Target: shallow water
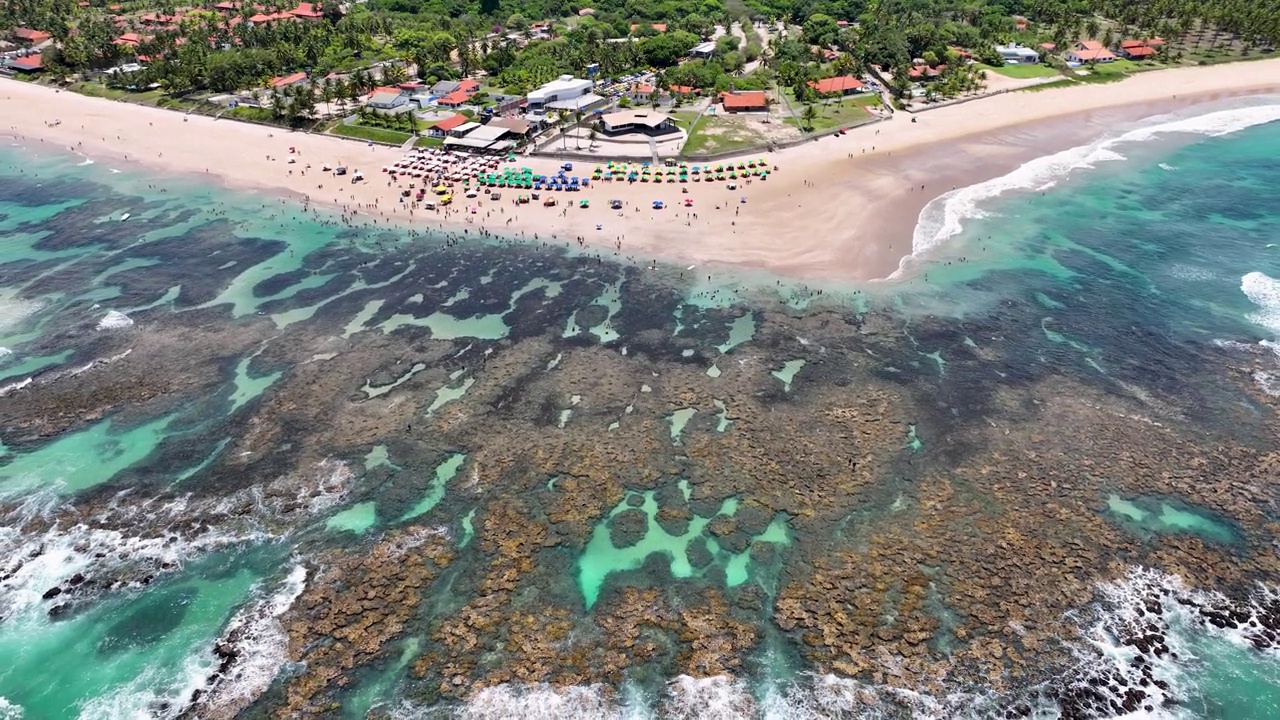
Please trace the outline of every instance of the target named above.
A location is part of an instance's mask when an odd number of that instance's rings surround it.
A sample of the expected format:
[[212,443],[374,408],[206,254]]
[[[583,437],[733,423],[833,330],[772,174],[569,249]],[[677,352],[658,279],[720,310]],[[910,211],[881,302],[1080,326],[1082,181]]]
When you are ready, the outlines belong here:
[[[1045,665],[1019,640],[1027,681],[898,690],[875,670],[845,678],[853,654],[821,656],[827,640],[885,633],[861,652],[889,667],[905,623],[926,629],[910,642],[940,662],[1007,635],[966,593],[957,548],[988,548],[1038,531],[1001,524],[1032,510],[1011,501],[1049,468],[1104,454],[1097,436],[1061,453],[1059,442],[1100,418],[1198,436],[1204,445],[1272,449],[1280,338],[1280,123],[1222,135],[1183,135],[1108,147],[1126,157],[950,210],[959,227],[911,280],[872,288],[781,287],[721,271],[696,285],[548,250],[526,243],[416,237],[382,226],[351,228],[291,207],[174,181],[162,194],[147,177],[0,150],[0,347],[0,512],[0,549],[29,565],[0,567],[0,594],[25,609],[0,621],[0,701],[32,717],[176,716],[216,672],[215,643],[245,613],[264,616],[247,646],[269,661],[227,686],[208,684],[222,703],[243,689],[257,714],[278,710],[324,657],[289,658],[288,627],[313,627],[313,604],[293,600],[333,581],[281,576],[300,561],[323,567],[377,548],[397,568],[396,551],[436,539],[453,554],[432,579],[414,578],[420,604],[352,670],[342,713],[355,718],[386,701],[400,714],[468,709],[476,716],[770,716],[996,716],[1016,702],[1035,700],[1046,717],[1068,699],[1044,696],[1038,683],[1133,659],[1114,620],[1140,604],[1142,582],[1114,580],[1121,563],[1160,562],[1212,577],[1189,556],[1264,568],[1271,545],[1264,499],[1228,505],[1248,480],[1200,459],[1177,468],[1207,490],[1197,500],[1131,480],[1147,464],[1190,448],[1128,447],[1129,472],[1054,475],[1056,521],[1083,524],[1075,540],[1122,550],[1081,570],[1067,613],[1021,619],[1083,636],[1076,666]],[[1172,685],[1172,717],[1272,718],[1280,701],[1276,653],[1165,602],[1162,619],[1180,660],[1159,659]],[[582,678],[614,657],[590,654],[630,626],[616,614],[635,590],[655,593],[631,645],[654,648],[603,684],[568,680],[556,671],[583,657]],[[950,516],[966,538],[886,551],[885,536],[932,537],[927,521]],[[1275,592],[1264,571],[1231,575],[1231,598]],[[101,553],[75,550],[78,522],[120,539]],[[1055,383],[1100,411],[1081,420],[1062,407]],[[183,548],[166,564],[133,561],[133,547]],[[191,541],[199,533],[234,526],[234,548]],[[825,594],[838,599],[847,627],[818,614]],[[1027,439],[984,456],[986,433]],[[474,649],[416,664],[462,636]],[[1012,465],[1028,476],[1004,486],[990,477]],[[498,678],[467,698],[453,692]],[[293,647],[329,647],[310,635]]]

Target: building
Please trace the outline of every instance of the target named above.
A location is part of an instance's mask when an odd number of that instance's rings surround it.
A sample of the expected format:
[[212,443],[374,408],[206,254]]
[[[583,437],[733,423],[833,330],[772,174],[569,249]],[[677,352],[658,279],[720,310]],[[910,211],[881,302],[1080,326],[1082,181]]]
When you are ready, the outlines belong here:
[[27,73],[33,73],[43,71],[44,67],[41,54],[37,53],[32,55],[12,58],[7,61],[7,67],[15,71]]
[[809,81],[807,85],[822,95],[849,95],[865,91],[865,85],[858,79],[849,75],[827,78],[817,81]]
[[1016,44],[1011,44],[1004,46],[998,45],[994,48],[1004,61],[1008,63],[1023,64],[1036,64],[1040,62],[1040,55],[1035,50]]
[[570,75],[562,75],[556,80],[548,83],[528,93],[526,97],[529,110],[541,110],[545,108],[553,108],[557,105],[576,100],[590,94],[593,87],[592,81],[583,79],[577,79]]
[[307,74],[304,72],[297,72],[286,76],[282,76],[274,78],[268,82],[268,87],[274,89],[295,85],[307,81]]
[[492,94],[488,97],[494,102],[493,106],[485,108],[485,112],[490,112],[498,115],[517,112],[525,102],[525,97],[516,95]]
[[1068,62],[1080,64],[1089,63],[1105,63],[1114,61],[1116,56],[1096,41],[1080,41],[1075,44],[1072,50],[1068,52],[1067,57]]
[[740,112],[762,112],[768,110],[768,97],[765,91],[728,91],[720,93],[720,101],[725,112],[735,113]]
[[388,112],[398,112],[409,109],[409,96],[402,92],[398,88],[382,87],[371,93],[367,102],[367,106],[373,109]]
[[117,46],[131,46],[136,47],[142,40],[140,35],[136,33],[125,33],[113,40],[113,44]]
[[670,91],[677,96],[693,96],[698,93],[698,89],[692,86],[672,85],[670,87]]
[[927,82],[935,80],[942,76],[948,66],[945,64],[941,64],[936,67],[930,67],[926,64],[915,64],[908,71],[908,78],[913,81],[920,82]]
[[508,131],[509,135],[521,140],[527,139],[533,131],[533,126],[527,119],[516,117],[494,117],[487,124],[488,127],[497,127],[504,128]]
[[323,19],[324,15],[321,5],[308,2],[300,2],[297,7],[287,13],[296,18],[311,21]]
[[689,51],[690,57],[702,59],[709,59],[713,57],[716,49],[716,43],[709,41],[697,45]]
[[447,95],[459,89],[459,82],[451,80],[442,80],[430,87],[430,94],[439,97]]
[[51,40],[52,36],[49,32],[24,27],[14,28],[11,34],[14,42],[24,45],[35,45]]
[[653,112],[645,110],[626,110],[599,116],[599,127],[604,134],[611,137],[631,133],[640,133],[651,136],[655,136],[678,132],[678,129],[667,114]]
[[439,138],[444,138],[452,131],[469,122],[469,120],[465,115],[459,114],[454,114],[444,119],[436,122],[426,129],[426,134],[428,137]]
[[[511,140],[504,139],[509,133],[508,129],[502,126],[486,125],[479,125],[475,123],[469,123],[458,128],[444,142],[444,146],[452,148],[462,148],[479,152],[499,152],[511,149],[516,144]],[[461,133],[465,127],[467,132]]]
[[628,92],[628,96],[634,103],[647,104],[653,99],[655,89],[653,85],[642,83],[635,83],[630,88]]
[[1154,38],[1148,41],[1136,40],[1125,40],[1120,43],[1119,50],[1120,54],[1127,59],[1134,60],[1146,60],[1155,56],[1159,51],[1159,47],[1163,46],[1163,41],[1158,38]]

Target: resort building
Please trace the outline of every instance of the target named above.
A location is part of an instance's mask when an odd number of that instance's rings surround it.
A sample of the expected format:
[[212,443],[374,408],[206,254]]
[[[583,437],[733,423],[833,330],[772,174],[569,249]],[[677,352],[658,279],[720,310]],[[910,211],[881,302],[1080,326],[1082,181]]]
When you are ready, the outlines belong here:
[[652,100],[655,89],[653,85],[644,83],[634,83],[628,91],[628,96],[634,103],[647,104]]
[[593,81],[584,79],[577,79],[570,75],[562,75],[556,80],[548,83],[528,93],[526,98],[529,110],[558,109],[588,109],[586,106],[595,104],[595,100],[604,100],[591,93]]
[[1091,63],[1107,63],[1115,60],[1116,56],[1097,41],[1080,41],[1075,44],[1072,50],[1067,53],[1067,62],[1080,64]]
[[285,76],[281,76],[274,78],[268,82],[268,87],[274,89],[295,85],[307,81],[307,74],[304,72],[298,72]]
[[763,112],[768,110],[768,97],[765,91],[727,91],[720,94],[720,101],[725,112],[733,113],[742,112]]
[[1008,63],[1023,64],[1036,64],[1040,62],[1040,55],[1035,50],[1016,44],[1011,44],[1004,46],[998,45],[994,48],[1004,61]]
[[606,136],[614,136],[632,133],[640,133],[651,136],[663,135],[679,131],[668,115],[645,110],[626,110],[599,116],[599,127]]
[[36,73],[44,70],[44,67],[41,54],[37,53],[28,56],[11,58],[7,62],[7,68],[13,71],[28,73]]
[[409,97],[398,88],[392,87],[380,87],[373,91],[368,98],[367,106],[376,110],[393,113],[410,109]]
[[[445,146],[452,149],[460,148],[480,152],[500,152],[508,150],[515,146],[515,142],[503,138],[510,132],[505,127],[489,125],[480,125],[476,123],[469,123],[456,129],[444,142]],[[466,129],[465,133],[461,132]]]
[[504,128],[508,131],[509,136],[521,141],[526,140],[533,133],[533,126],[527,119],[516,117],[494,117],[487,123],[487,127],[496,128]]
[[811,81],[806,84],[813,89],[821,95],[837,95],[841,96],[865,92],[866,86],[858,79],[849,75],[827,78],[817,81]]

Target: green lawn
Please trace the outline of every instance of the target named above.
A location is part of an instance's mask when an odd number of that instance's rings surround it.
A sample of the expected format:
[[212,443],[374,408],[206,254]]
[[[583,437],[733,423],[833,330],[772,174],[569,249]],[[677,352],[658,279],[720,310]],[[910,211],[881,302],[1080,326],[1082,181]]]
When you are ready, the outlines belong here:
[[[812,132],[818,132],[860,123],[869,118],[870,114],[866,108],[868,100],[875,101],[874,95],[870,99],[859,96],[854,96],[837,102],[825,103],[815,103],[813,107],[817,114],[813,121]],[[799,119],[789,117],[782,121],[794,127],[801,127],[804,109],[802,105],[793,105]]]
[[982,69],[1015,79],[1027,79],[1049,77],[1061,74],[1055,69],[1041,64],[1016,64],[997,67],[984,64],[978,64]]
[[443,138],[423,137],[419,137],[415,143],[415,147],[423,148],[426,147],[439,147],[443,146]]
[[410,134],[355,124],[339,124],[330,131],[335,135],[398,145],[409,140]]
[[748,148],[763,143],[765,138],[741,120],[716,116],[704,116],[694,132],[689,137],[681,151],[683,155],[716,153]]
[[244,106],[238,106],[229,110],[225,113],[226,117],[262,122],[270,123],[274,121],[274,117],[272,111],[267,108]]

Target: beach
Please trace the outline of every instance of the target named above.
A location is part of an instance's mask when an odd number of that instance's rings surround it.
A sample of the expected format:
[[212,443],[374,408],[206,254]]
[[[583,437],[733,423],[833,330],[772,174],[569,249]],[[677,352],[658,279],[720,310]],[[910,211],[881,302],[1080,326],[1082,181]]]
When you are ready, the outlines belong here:
[[[1009,173],[1027,160],[1099,138],[1116,125],[1199,103],[1280,90],[1280,59],[1153,71],[1118,82],[1003,94],[918,113],[914,119],[906,113],[769,155],[768,162],[779,167],[768,180],[728,190],[725,184],[598,184],[586,192],[563,195],[555,208],[480,199],[456,202],[444,211],[411,210],[400,203],[400,192],[381,171],[405,155],[400,149],[99,99],[20,82],[0,83],[0,129],[37,152],[41,143],[58,152],[72,151],[100,163],[135,163],[150,170],[207,177],[227,187],[258,190],[355,213],[355,222],[410,223],[423,229],[448,229],[592,246],[601,254],[636,263],[668,261],[759,269],[799,279],[832,282],[869,280],[888,277],[912,251],[912,232],[923,207],[944,192]],[[320,171],[323,164],[363,171],[368,181],[358,183]],[[519,161],[539,173],[553,173],[562,160],[534,157]],[[591,161],[575,161],[579,175],[589,175]],[[622,212],[609,209],[612,198],[626,203]],[[655,199],[666,202],[665,210],[651,209]],[[591,208],[578,208],[581,199],[590,199]]]

